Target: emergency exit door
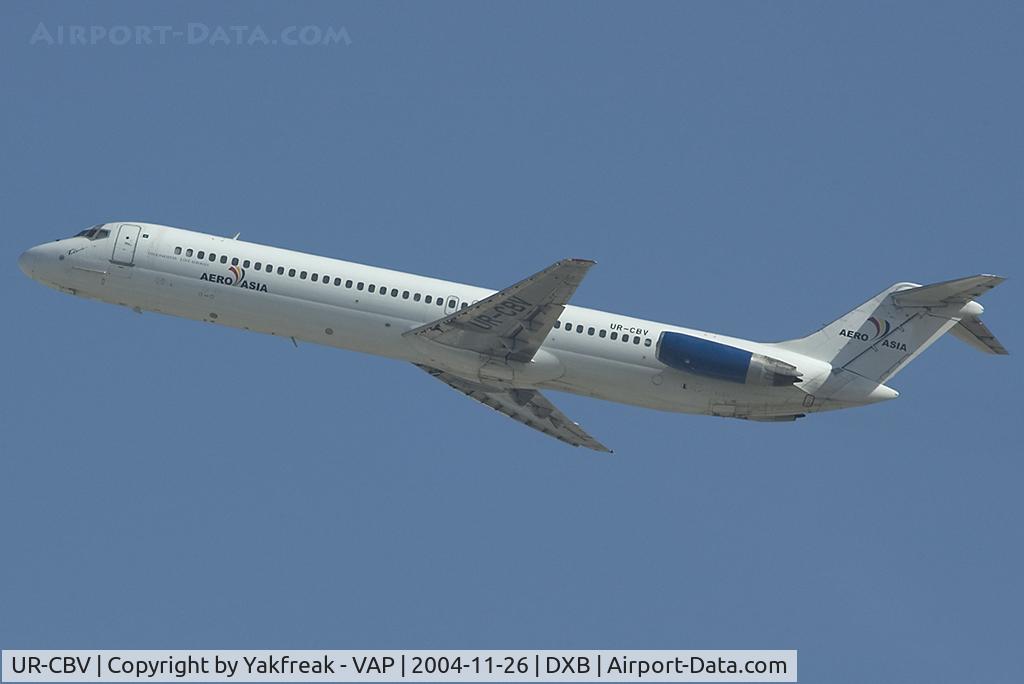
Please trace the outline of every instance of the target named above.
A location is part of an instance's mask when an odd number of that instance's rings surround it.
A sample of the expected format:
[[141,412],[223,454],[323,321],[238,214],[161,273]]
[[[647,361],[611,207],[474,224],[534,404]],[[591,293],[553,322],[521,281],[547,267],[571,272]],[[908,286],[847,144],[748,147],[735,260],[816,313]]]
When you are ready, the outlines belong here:
[[128,265],[132,265],[133,263],[139,237],[141,230],[140,226],[131,224],[122,224],[120,227],[114,243],[112,259],[113,262]]

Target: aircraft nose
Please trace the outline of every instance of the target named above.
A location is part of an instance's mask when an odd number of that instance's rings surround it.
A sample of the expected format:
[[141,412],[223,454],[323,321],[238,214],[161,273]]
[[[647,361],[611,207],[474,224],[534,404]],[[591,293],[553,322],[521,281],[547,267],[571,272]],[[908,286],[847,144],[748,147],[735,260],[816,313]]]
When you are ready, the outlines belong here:
[[18,267],[30,278],[34,277],[34,272],[37,267],[39,260],[39,247],[33,247],[21,254],[18,259]]
[[18,261],[19,268],[29,277],[40,282],[49,283],[57,277],[59,270],[57,265],[58,261],[63,260],[63,256],[57,251],[51,243],[33,247],[27,250],[19,256]]

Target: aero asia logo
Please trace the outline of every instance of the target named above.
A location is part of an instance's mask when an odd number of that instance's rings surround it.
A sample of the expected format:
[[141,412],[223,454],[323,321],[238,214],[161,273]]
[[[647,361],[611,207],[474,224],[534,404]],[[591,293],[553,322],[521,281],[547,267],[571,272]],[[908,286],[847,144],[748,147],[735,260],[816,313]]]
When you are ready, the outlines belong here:
[[884,319],[880,320],[874,317],[870,317],[867,321],[874,326],[875,331],[875,335],[870,339],[874,340],[885,335],[888,335],[891,329],[889,321]]
[[842,329],[839,335],[862,341],[874,341],[889,334],[891,330],[891,326],[888,320],[876,318],[872,316],[868,318],[866,322],[872,324],[874,333],[873,336],[867,332],[862,332],[858,330]]
[[885,319],[880,319],[872,316],[867,319],[866,323],[870,323],[872,332],[862,332],[858,330],[842,329],[839,334],[842,336],[861,341],[872,342],[881,339],[881,347],[887,348],[899,351],[909,351],[905,342],[887,337],[893,329],[889,321]]
[[230,266],[228,269],[230,276],[206,273],[201,274],[199,279],[225,285],[236,286],[246,289],[254,290],[267,293],[268,289],[265,284],[246,279],[246,272],[244,268],[237,266]]

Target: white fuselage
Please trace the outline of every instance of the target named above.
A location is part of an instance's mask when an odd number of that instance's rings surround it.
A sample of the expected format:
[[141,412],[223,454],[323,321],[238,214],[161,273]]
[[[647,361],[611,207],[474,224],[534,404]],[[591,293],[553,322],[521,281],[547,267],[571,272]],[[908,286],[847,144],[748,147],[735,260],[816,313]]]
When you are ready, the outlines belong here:
[[[422,349],[401,334],[494,294],[493,290],[191,231],[143,223],[104,225],[114,233],[105,239],[69,238],[35,247],[22,255],[21,266],[30,276],[60,290],[142,311],[153,311],[297,340],[430,365]],[[525,386],[562,391],[668,411],[744,417],[768,418],[869,403],[862,398],[813,395],[829,376],[830,365],[777,347],[567,304],[557,326],[546,338],[541,351],[554,360],[557,372],[521,381]],[[690,374],[665,366],[656,357],[659,335],[666,331],[681,332],[778,358],[799,368],[804,378],[799,387],[759,387]],[[116,239],[123,225],[138,226],[138,236],[120,245]]]

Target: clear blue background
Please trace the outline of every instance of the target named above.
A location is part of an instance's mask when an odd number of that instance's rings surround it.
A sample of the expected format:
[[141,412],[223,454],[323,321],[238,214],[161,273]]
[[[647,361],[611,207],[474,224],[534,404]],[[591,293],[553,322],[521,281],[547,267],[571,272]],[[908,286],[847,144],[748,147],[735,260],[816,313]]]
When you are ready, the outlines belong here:
[[[899,279],[929,282],[988,271],[1012,278],[985,298],[987,322],[1013,352],[1024,352],[1021,317],[1024,14],[1019,4],[686,4],[10,4],[0,5],[2,288],[5,319],[0,478],[0,644],[5,648],[798,648],[802,681],[1020,681],[1022,582],[1021,356],[987,357],[945,338],[892,381],[903,396],[888,404],[774,426],[662,413],[554,394],[563,409],[616,451],[611,458],[565,447],[485,409],[405,364],[78,300],[32,283],[14,265],[22,249],[102,221],[133,219],[175,225],[499,288],[568,255],[598,259],[574,303],[768,341],[803,335]],[[260,25],[272,37],[288,25],[345,26],[352,43],[326,47],[29,45],[39,25]]]

